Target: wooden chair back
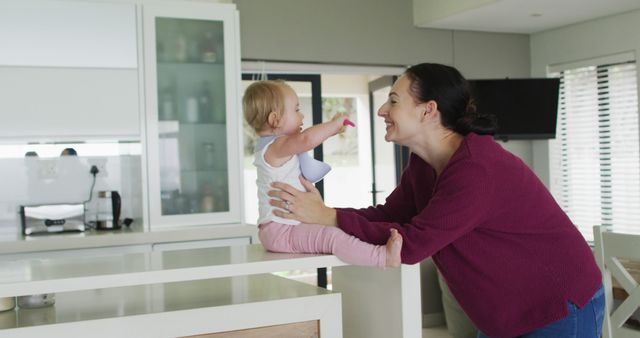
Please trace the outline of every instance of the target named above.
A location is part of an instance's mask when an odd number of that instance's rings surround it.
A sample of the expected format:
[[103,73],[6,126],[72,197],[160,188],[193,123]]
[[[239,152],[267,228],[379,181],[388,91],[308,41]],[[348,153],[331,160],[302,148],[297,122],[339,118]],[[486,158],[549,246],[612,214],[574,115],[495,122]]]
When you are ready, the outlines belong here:
[[[629,318],[640,306],[640,289],[638,283],[621,262],[625,260],[640,261],[640,234],[628,234],[612,232],[601,226],[594,226],[594,239],[596,260],[603,274],[603,280],[605,292],[605,301],[606,307],[603,328],[603,338],[640,338],[640,330],[630,328],[624,325]],[[613,286],[613,277],[628,294],[626,299],[614,309]]]

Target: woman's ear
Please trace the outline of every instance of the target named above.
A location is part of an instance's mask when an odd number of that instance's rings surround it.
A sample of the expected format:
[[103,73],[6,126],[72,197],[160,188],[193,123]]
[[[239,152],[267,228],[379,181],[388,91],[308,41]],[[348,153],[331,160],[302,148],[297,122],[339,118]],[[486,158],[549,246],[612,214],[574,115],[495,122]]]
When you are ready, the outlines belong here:
[[433,115],[433,113],[437,111],[437,103],[434,101],[433,100],[423,103],[423,107],[422,116],[423,119]]
[[426,107],[426,109],[429,114],[434,112],[437,111],[438,107],[437,106],[437,102],[433,100],[426,102],[427,109]]

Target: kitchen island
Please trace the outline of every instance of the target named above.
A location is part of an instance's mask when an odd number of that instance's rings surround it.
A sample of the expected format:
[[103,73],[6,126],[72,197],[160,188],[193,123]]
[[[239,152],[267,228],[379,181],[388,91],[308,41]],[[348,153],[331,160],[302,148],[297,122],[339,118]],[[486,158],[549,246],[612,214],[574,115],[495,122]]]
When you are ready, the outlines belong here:
[[37,309],[20,309],[0,313],[0,336],[5,337],[155,337],[174,337],[218,333],[222,336],[251,330],[255,336],[266,336],[270,333],[276,331],[285,336],[299,336],[301,328],[307,327],[312,334],[320,332],[323,337],[342,337],[340,294],[268,274],[171,283],[165,283],[113,288],[57,293],[55,306]]
[[[187,294],[179,312],[159,310],[155,304],[164,302],[163,298],[146,298],[131,306],[146,309],[144,314],[126,315],[122,304],[117,312],[117,317],[95,319],[79,316],[73,323],[65,322],[64,326],[85,330],[102,321],[116,321],[122,325],[144,326],[137,319],[152,318],[181,318],[180,311],[194,311],[199,319],[205,323],[210,313],[222,310],[210,306],[200,307],[200,302],[188,296],[190,290],[213,290],[214,298],[248,299],[248,294],[266,292],[263,297],[274,300],[263,306],[261,300],[243,305],[247,321],[242,324],[244,328],[260,327],[264,323],[252,321],[262,318],[262,312],[287,313],[285,304],[311,301],[297,296],[285,303],[275,301],[283,297],[276,292],[272,294],[268,285],[257,282],[255,274],[296,269],[334,266],[334,292],[342,292],[342,310],[331,309],[332,313],[343,311],[344,317],[344,335],[350,337],[421,337],[419,265],[384,270],[347,266],[333,255],[280,254],[267,252],[259,245],[241,245],[237,246],[126,254],[106,256],[57,259],[39,259],[24,261],[8,261],[0,263],[0,297],[54,292],[60,295],[53,312],[61,311],[60,318],[70,318],[64,300],[84,299],[89,305],[103,302],[97,295],[116,292],[112,298],[116,299],[132,292],[154,295],[153,290],[172,289],[176,296],[167,296],[176,301]],[[44,327],[57,323],[4,329],[0,334],[44,329]],[[255,285],[251,288],[206,288],[216,283]],[[306,291],[321,296],[338,294],[323,293],[308,285],[298,285],[299,288],[313,288]],[[176,335],[200,334],[186,330],[188,325],[177,322],[184,332]],[[278,323],[292,323],[298,321],[286,315]],[[198,332],[207,333],[227,329],[208,327]],[[274,283],[286,289],[286,284],[299,282],[284,280]],[[323,319],[319,318],[319,311],[312,320],[320,320],[321,333]],[[329,333],[325,330],[325,337],[341,337]],[[100,312],[100,305],[95,305],[96,311]],[[236,306],[233,302],[222,306]]]

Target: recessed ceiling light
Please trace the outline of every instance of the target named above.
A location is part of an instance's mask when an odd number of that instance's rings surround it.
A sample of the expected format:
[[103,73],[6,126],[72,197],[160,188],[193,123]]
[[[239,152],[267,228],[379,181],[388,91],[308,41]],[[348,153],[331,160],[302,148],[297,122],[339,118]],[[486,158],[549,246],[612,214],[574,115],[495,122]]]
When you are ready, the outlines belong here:
[[540,17],[543,15],[540,13],[531,13],[530,16],[533,17]]

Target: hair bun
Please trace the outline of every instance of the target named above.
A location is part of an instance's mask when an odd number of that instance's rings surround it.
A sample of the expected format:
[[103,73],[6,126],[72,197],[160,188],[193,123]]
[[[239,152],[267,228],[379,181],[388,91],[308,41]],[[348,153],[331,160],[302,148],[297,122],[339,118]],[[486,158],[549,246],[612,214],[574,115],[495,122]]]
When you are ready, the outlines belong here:
[[491,135],[495,134],[497,127],[497,121],[495,115],[480,114],[476,113],[475,105],[471,104],[467,106],[467,113],[465,114],[456,121],[456,129],[464,135],[468,134],[470,132],[483,135]]
[[476,114],[477,112],[477,107],[475,103],[475,101],[472,97],[472,99],[470,99],[465,109],[465,115],[470,114]]

